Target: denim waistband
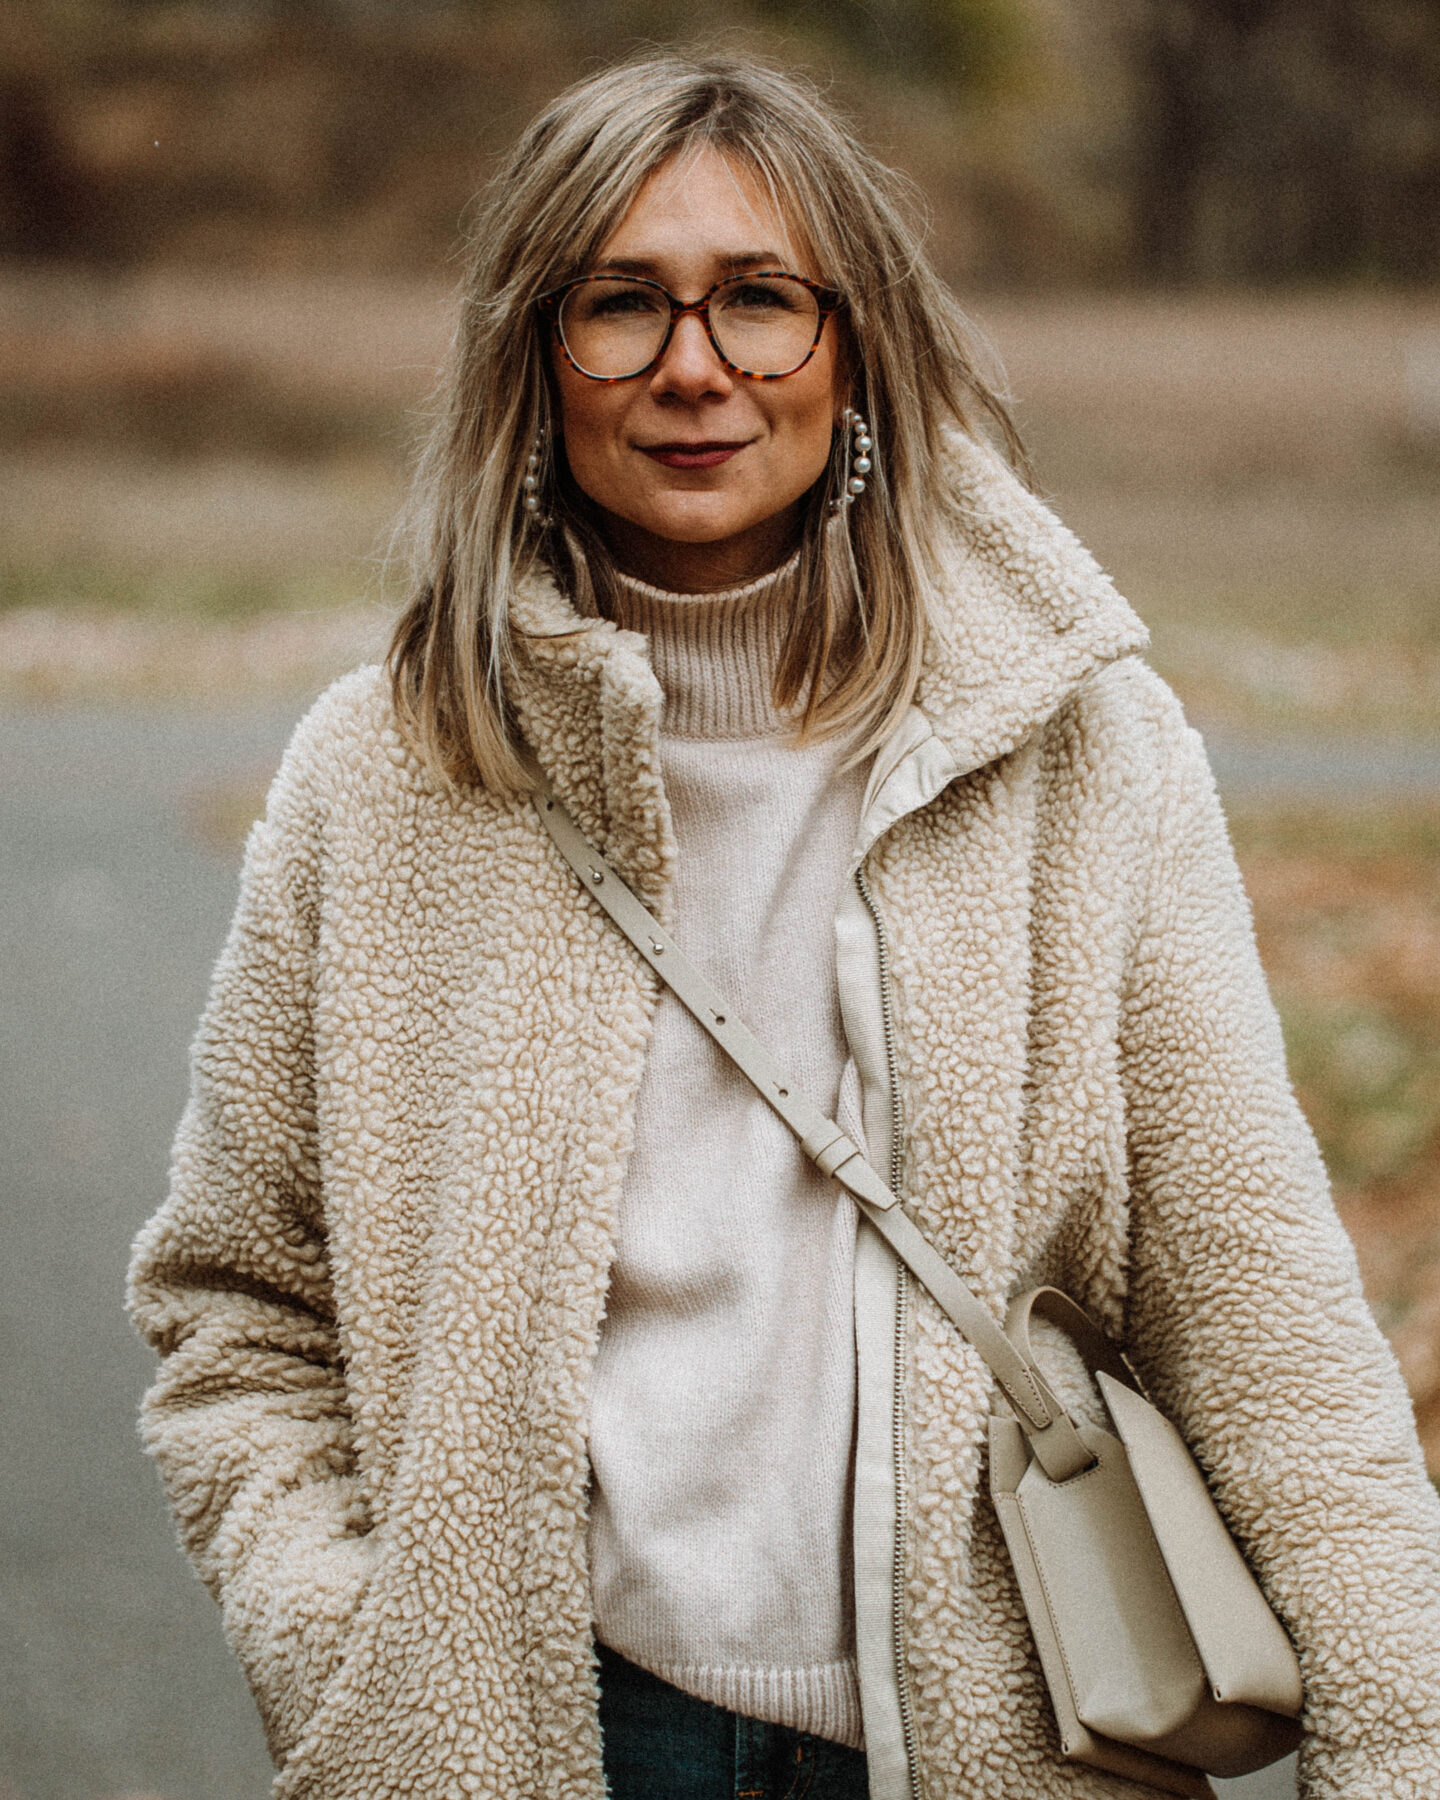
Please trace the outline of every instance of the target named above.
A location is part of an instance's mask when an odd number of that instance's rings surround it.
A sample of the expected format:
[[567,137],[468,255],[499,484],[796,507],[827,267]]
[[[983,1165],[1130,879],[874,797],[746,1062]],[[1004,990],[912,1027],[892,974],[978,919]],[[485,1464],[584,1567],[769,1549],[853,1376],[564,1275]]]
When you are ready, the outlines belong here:
[[603,1646],[599,1646],[600,1716],[609,1800],[869,1800],[866,1760],[862,1753],[803,1732],[736,1714],[679,1690]]

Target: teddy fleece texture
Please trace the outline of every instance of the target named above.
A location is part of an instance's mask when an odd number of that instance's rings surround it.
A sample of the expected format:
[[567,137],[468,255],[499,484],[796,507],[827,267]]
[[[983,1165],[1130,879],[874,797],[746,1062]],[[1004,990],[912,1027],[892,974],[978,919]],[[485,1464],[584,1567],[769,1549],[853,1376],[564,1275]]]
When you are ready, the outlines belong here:
[[[193,1094],[176,1140],[172,1192],[135,1247],[131,1306],[162,1362],[143,1415],[189,1553],[214,1594],[265,1718],[281,1800],[599,1799],[603,1793],[586,1553],[587,1399],[655,994],[654,980],[576,882],[525,802],[439,792],[395,732],[382,673],[364,669],[333,687],[299,728],[248,848],[240,902],[193,1053]],[[1310,1735],[1300,1765],[1307,1800],[1434,1800],[1440,1793],[1440,1506],[1424,1475],[1402,1382],[1365,1305],[1314,1146],[1291,1095],[1244,900],[1202,750],[1165,687],[1136,660],[1137,623],[1069,534],[979,446],[955,446],[956,535],[918,706],[938,791],[888,823],[886,786],[875,795],[866,867],[893,965],[907,1193],[926,1229],[999,1314],[1009,1293],[1053,1279],[1120,1333],[1157,1397],[1187,1434],[1301,1655]],[[919,1793],[929,1800],[1134,1800],[1135,1785],[1061,1760],[1027,1629],[982,1480],[987,1373],[922,1294],[909,1305],[904,1384],[908,1485],[903,1678],[914,1709]],[[561,798],[641,894],[665,914],[675,851],[657,753],[661,697],[640,637],[579,616],[540,582],[519,608],[525,648],[511,686],[516,717]]]

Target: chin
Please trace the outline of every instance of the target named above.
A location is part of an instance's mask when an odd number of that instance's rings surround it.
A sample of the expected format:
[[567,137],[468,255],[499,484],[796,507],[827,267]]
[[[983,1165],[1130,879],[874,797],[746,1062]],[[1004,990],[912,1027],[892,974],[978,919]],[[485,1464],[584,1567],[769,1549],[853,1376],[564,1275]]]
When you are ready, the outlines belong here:
[[752,518],[719,509],[685,507],[681,509],[664,509],[650,516],[634,522],[657,538],[679,543],[700,544],[725,541],[744,532],[758,522]]

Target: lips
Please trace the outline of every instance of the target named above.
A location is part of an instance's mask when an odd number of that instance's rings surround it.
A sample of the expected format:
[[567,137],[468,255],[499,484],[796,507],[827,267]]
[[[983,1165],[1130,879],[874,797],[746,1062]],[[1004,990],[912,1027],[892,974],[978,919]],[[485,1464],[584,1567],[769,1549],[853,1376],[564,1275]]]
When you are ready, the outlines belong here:
[[646,455],[665,466],[676,469],[703,469],[718,466],[747,446],[744,441],[734,442],[711,442],[669,443],[650,446],[639,446]]

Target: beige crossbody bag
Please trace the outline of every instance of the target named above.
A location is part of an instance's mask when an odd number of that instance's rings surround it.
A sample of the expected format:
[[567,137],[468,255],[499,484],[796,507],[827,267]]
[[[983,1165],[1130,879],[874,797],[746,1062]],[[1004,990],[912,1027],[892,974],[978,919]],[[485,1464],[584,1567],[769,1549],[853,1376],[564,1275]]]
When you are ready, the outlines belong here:
[[[990,1487],[1053,1703],[1064,1756],[1178,1795],[1214,1797],[1207,1777],[1246,1774],[1288,1755],[1301,1741],[1302,1680],[1293,1650],[1236,1546],[1181,1435],[1145,1397],[1121,1351],[1058,1289],[1035,1289],[1013,1302],[1004,1329],[922,1234],[898,1198],[845,1133],[796,1087],[549,793],[541,792],[535,806],[554,843],[612,920],[791,1130],[809,1159],[848,1190],[864,1215],[987,1364],[1000,1389],[990,1427]],[[1057,1399],[1030,1347],[1030,1321],[1039,1316],[1069,1335],[1094,1379],[1111,1429],[1074,1422]]]

